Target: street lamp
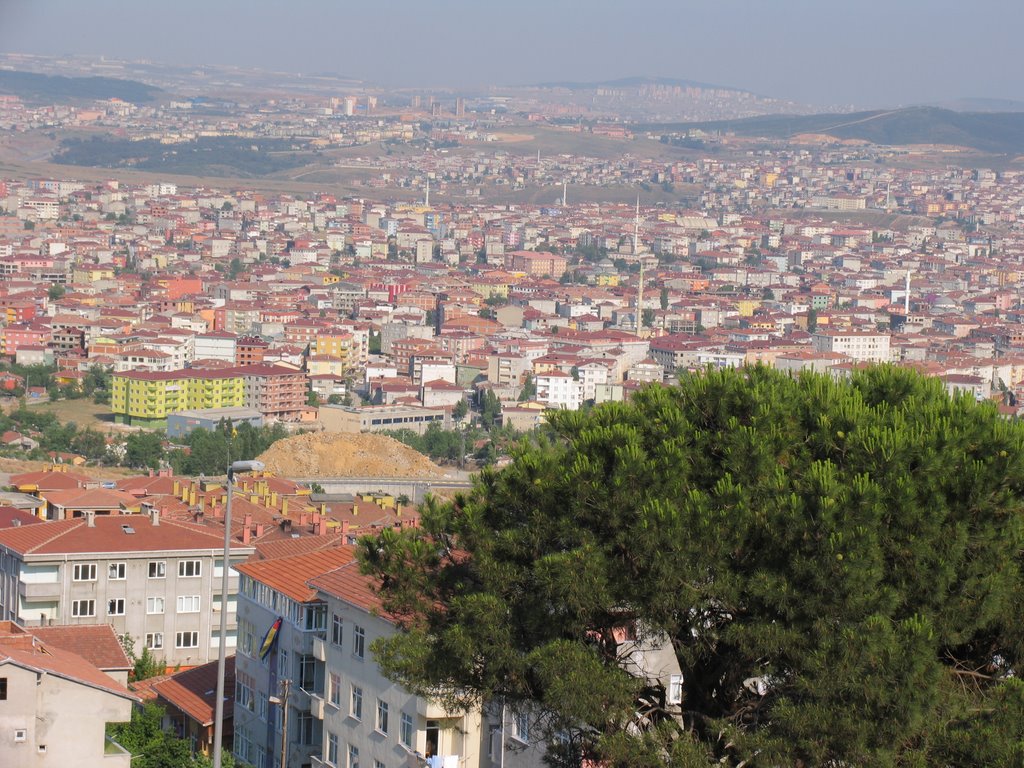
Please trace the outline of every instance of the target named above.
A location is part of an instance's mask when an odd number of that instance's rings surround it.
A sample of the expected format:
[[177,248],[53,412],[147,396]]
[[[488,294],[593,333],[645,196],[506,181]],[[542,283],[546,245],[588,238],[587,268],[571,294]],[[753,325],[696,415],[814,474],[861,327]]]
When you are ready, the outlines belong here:
[[231,523],[231,508],[234,474],[262,471],[265,466],[262,461],[234,461],[227,469],[224,542],[221,593],[220,640],[218,661],[215,708],[213,751],[213,768],[221,768],[222,760],[223,711],[225,678],[227,621],[230,563]]

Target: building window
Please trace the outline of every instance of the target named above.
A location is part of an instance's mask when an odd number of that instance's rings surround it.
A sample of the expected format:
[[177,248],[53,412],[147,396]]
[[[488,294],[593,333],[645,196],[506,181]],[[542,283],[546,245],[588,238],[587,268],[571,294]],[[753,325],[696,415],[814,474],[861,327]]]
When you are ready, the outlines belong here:
[[413,747],[413,719],[408,713],[402,712],[400,722],[400,740],[403,746],[411,750]]
[[96,564],[91,563],[89,564],[75,564],[73,568],[73,581],[95,581],[97,572]]
[[72,617],[91,617],[95,616],[95,601],[90,599],[88,600],[76,600],[72,602]]
[[299,687],[305,691],[312,691],[315,689],[316,667],[316,661],[314,657],[310,655],[301,655],[298,660],[299,664]]
[[166,574],[166,561],[150,561],[148,564],[148,578],[154,579],[159,578],[165,578]]
[[305,610],[305,629],[308,631],[320,631],[326,629],[326,606],[322,604],[307,606]]
[[0,678],[0,700],[7,700],[7,694],[8,680],[5,676],[5,678]]
[[108,602],[107,614],[113,616],[125,615],[125,598],[118,598],[116,599],[110,599]]
[[337,766],[338,754],[338,736],[333,733],[328,733],[327,746],[326,762],[333,766]]
[[388,703],[379,699],[377,700],[376,723],[376,730],[382,734],[387,735],[389,730],[389,710]]
[[359,768],[359,751],[357,747],[350,744],[348,747],[348,755],[347,768]]
[[177,601],[177,613],[192,613],[199,612],[200,608],[200,595],[193,595],[191,596],[178,596]]
[[108,580],[124,580],[126,577],[126,563],[122,562],[117,563],[112,563],[108,564]]
[[278,676],[291,678],[292,676],[289,666],[289,654],[287,650],[283,649],[279,649],[278,654]]
[[528,714],[524,713],[515,712],[512,717],[512,737],[524,743],[528,742],[529,732]]
[[340,646],[342,645],[343,637],[343,620],[338,614],[332,614],[332,624],[331,641],[333,645]]
[[159,632],[147,633],[145,637],[145,642],[146,648],[153,650],[162,649],[164,644],[163,633]]
[[359,626],[353,626],[353,655],[358,659],[363,660],[365,653],[365,630]]
[[331,705],[340,709],[341,681],[340,675],[332,672],[329,677],[329,700]]
[[198,632],[193,631],[189,632],[178,632],[176,635],[176,648],[195,648],[199,646],[198,637]]
[[670,705],[678,705],[682,703],[683,683],[683,676],[678,674],[672,674],[670,678],[667,694],[666,703]]
[[200,560],[181,560],[178,565],[178,573],[179,577],[199,577],[202,573],[202,564]]
[[312,713],[303,711],[298,714],[297,723],[297,743],[304,745],[314,745],[314,719]]
[[385,765],[383,761],[375,759],[374,762],[374,768],[385,768]]
[[267,695],[262,692],[258,692],[257,707],[257,715],[261,721],[267,722],[269,707],[269,700]]
[[351,689],[351,693],[350,716],[357,720],[361,720],[362,714],[362,704],[363,692],[361,687],[353,685]]
[[163,614],[165,611],[165,599],[162,597],[149,597],[146,601],[146,610],[147,614]]

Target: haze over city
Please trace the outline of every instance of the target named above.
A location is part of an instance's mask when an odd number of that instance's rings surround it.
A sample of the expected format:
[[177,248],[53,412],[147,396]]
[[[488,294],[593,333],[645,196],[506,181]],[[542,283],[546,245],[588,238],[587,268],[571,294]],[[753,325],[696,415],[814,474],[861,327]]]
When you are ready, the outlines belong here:
[[186,0],[170,4],[148,3],[5,0],[0,6],[0,50],[53,55],[81,53],[193,66],[204,64],[235,65],[304,73],[328,72],[390,86],[473,87],[561,81],[601,81],[639,75],[686,79],[752,91],[762,95],[819,105],[849,105],[863,108],[941,102],[965,96],[1024,100],[1019,32],[1024,26],[1024,4],[1008,0],[953,1],[888,0],[836,3],[813,0],[696,0],[688,3],[665,0],[567,2],[532,0],[503,4],[449,0],[427,3],[398,0],[369,3],[343,3],[309,0],[294,3]]

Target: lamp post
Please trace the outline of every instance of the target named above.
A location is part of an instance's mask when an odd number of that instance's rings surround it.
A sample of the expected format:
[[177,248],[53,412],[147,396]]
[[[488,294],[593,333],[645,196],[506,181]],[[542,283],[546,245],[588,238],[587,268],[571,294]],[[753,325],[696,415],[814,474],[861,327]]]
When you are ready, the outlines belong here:
[[222,748],[226,652],[226,645],[230,560],[231,526],[231,508],[234,474],[261,471],[265,466],[261,461],[234,461],[227,470],[226,498],[224,524],[225,525],[221,593],[220,640],[219,648],[216,691],[213,748],[213,768],[222,768]]

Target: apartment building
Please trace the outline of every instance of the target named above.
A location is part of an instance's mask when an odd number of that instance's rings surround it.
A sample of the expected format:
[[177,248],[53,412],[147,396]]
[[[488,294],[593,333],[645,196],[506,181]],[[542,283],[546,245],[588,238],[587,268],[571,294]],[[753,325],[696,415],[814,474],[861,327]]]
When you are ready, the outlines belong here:
[[245,406],[245,381],[237,368],[222,370],[206,370],[188,369],[167,372],[127,371],[113,374],[111,389],[111,409],[117,422],[138,426],[154,428],[165,428],[168,414],[193,409],[240,407]]
[[571,375],[556,371],[551,371],[536,376],[537,400],[552,409],[577,410],[581,407],[583,400],[583,385]]
[[259,411],[266,418],[287,421],[297,421],[306,405],[308,389],[308,380],[305,373],[288,367],[263,364],[254,364],[232,369],[234,375],[242,377],[244,384],[243,406]]
[[57,765],[81,768],[130,768],[131,755],[128,751],[105,736],[107,723],[130,721],[133,703],[139,700],[121,684],[81,656],[61,647],[40,640],[10,622],[0,622],[0,764],[7,768],[40,768]]
[[[139,649],[145,647],[169,665],[195,666],[216,658],[219,646],[220,590],[223,562],[223,536],[218,530],[191,523],[160,519],[158,511],[140,515],[96,515],[90,512],[77,518],[0,530],[0,618],[28,626],[110,624],[118,635],[130,634]],[[243,562],[255,549],[233,542],[231,564]],[[237,578],[231,578],[228,611],[234,613]],[[227,647],[235,647],[234,616],[229,617]]]
[[[320,753],[322,741],[322,706],[314,711],[317,697],[322,705],[325,679],[323,648],[327,624],[325,604],[307,584],[308,580],[352,560],[354,555],[351,547],[333,547],[239,566],[238,642],[235,660],[234,744],[233,752],[237,761],[260,768],[273,768],[279,755],[283,728],[287,727],[287,764],[295,766],[309,765],[313,755]],[[265,640],[279,618],[281,623],[269,647],[264,649]],[[287,698],[282,683],[285,679],[290,682]],[[281,700],[271,704],[271,696]]]
[[859,331],[827,331],[813,334],[813,347],[816,352],[823,353],[835,353],[842,354],[857,362],[891,362],[890,334]]

